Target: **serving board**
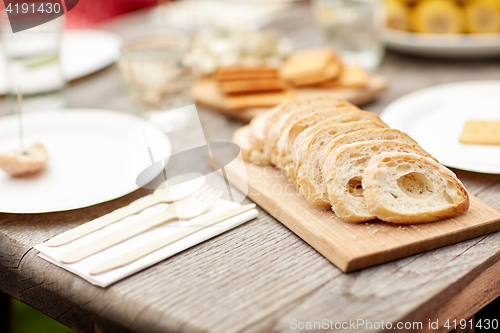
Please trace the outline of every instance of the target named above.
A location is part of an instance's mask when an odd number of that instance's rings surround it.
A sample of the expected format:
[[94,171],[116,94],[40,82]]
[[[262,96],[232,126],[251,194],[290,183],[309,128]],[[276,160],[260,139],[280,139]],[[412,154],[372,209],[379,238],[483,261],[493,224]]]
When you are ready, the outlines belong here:
[[[255,116],[261,112],[269,110],[272,106],[266,107],[258,107],[238,109],[239,108],[232,108],[227,96],[220,91],[216,82],[211,79],[198,79],[193,83],[192,94],[196,101],[213,109],[218,112],[223,113],[233,118],[248,122]],[[388,80],[383,76],[374,74],[370,76],[370,81],[366,87],[358,88],[332,88],[328,89],[311,87],[307,88],[294,89],[290,91],[289,95],[286,99],[292,96],[304,96],[324,93],[328,93],[345,98],[355,105],[360,105],[368,103],[380,97],[383,92],[388,88]]]
[[226,170],[229,181],[242,191],[248,190],[248,197],[255,202],[324,256],[344,272],[348,272],[372,266],[448,245],[500,230],[500,212],[470,194],[470,207],[467,212],[457,217],[431,223],[410,225],[394,224],[376,220],[365,223],[348,223],[337,217],[330,209],[312,207],[303,197],[299,196],[293,185],[288,182],[279,169],[245,163],[247,175],[243,175],[230,169]]

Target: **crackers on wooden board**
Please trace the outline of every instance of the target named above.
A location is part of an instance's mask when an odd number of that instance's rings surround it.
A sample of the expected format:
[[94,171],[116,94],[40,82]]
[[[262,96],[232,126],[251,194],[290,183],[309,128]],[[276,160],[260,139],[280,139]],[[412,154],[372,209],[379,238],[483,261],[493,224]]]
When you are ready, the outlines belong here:
[[282,81],[274,79],[264,79],[260,80],[252,80],[232,81],[220,82],[219,84],[220,88],[224,93],[229,94],[234,94],[252,92],[275,91],[281,91],[286,89],[286,85]]
[[470,120],[465,123],[459,142],[466,144],[472,144],[495,145],[500,145],[500,121],[474,120]]
[[283,91],[287,89],[286,84],[279,78],[279,74],[277,68],[267,67],[233,67],[219,68],[213,77],[217,81],[222,92],[226,94],[236,94],[260,92]]
[[219,82],[233,81],[252,80],[262,80],[279,79],[279,74],[276,68],[260,66],[261,67],[250,67],[232,66],[227,67],[222,67],[217,70],[214,75],[214,79]]
[[358,66],[344,65],[334,49],[326,47],[312,50],[300,51],[290,55],[281,67],[260,66],[248,67],[235,65],[219,68],[209,80],[213,82],[212,86],[205,84],[201,87],[209,87],[208,91],[202,91],[198,82],[197,98],[207,104],[221,106],[229,110],[276,106],[299,91],[307,91],[311,88],[324,89],[333,91],[338,88],[363,88],[368,86],[371,78],[365,70]]

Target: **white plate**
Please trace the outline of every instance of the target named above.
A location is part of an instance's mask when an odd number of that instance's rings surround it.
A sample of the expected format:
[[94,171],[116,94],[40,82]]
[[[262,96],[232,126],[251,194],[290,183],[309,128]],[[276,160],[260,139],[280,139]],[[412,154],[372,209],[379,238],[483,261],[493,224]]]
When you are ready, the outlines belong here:
[[405,53],[424,56],[451,58],[471,58],[500,57],[500,34],[461,34],[453,35],[449,34],[445,35],[439,34],[422,34],[386,29],[382,37],[388,48]]
[[461,144],[459,140],[465,122],[472,119],[483,120],[495,120],[500,121],[500,81],[469,81],[435,86],[411,93],[393,102],[383,111],[381,118],[390,126],[408,133],[412,137],[426,150],[443,164],[454,168],[485,173],[500,174],[500,146]]
[[[76,79],[93,73],[115,62],[119,56],[122,40],[118,35],[104,31],[94,30],[74,30],[70,31],[64,31],[61,44],[61,63],[63,73],[68,81]],[[6,94],[8,91],[8,78],[6,74],[6,67],[4,55],[0,53],[0,73],[3,73],[0,77],[0,94]]]
[[[144,169],[151,165],[148,149],[150,147],[155,160],[169,157],[171,152],[170,142],[166,134],[159,129],[134,116],[113,111],[89,109],[69,109],[65,110],[26,114],[24,119],[25,145],[37,142],[43,143],[49,152],[50,159],[44,171],[29,177],[12,178],[0,169],[0,212],[19,213],[38,213],[69,210],[93,205],[120,197],[137,189],[136,178]],[[19,147],[18,130],[18,120],[16,116],[0,117],[0,152],[7,151]]]

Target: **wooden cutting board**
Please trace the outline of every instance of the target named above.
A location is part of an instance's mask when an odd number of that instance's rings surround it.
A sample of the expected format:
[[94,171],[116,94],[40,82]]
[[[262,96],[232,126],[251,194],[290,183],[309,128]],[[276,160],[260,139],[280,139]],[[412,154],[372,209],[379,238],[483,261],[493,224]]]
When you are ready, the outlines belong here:
[[465,213],[454,218],[426,224],[404,225],[387,223],[378,220],[357,224],[344,222],[329,209],[319,208],[314,209],[303,197],[299,196],[293,185],[288,182],[279,169],[246,164],[247,178],[230,169],[226,170],[229,181],[242,191],[248,186],[248,197],[255,202],[343,271],[348,272],[379,264],[448,245],[500,230],[500,212],[472,195],[470,199],[470,209]]
[[[254,100],[255,104],[270,102],[273,104],[267,106],[240,108],[235,105],[240,103],[222,93],[214,80],[210,79],[198,79],[193,83],[192,94],[196,101],[213,109],[234,118],[248,122],[258,113],[267,111],[272,107],[293,96],[304,96],[323,93],[328,93],[348,99],[352,103],[358,105],[365,104],[379,98],[382,93],[387,89],[388,83],[387,79],[383,76],[374,74],[370,76],[370,81],[366,87],[358,88],[332,88],[328,89],[316,88],[303,88],[291,90],[287,94],[279,93],[268,93],[267,98],[264,94]],[[241,96],[235,98],[241,98]]]

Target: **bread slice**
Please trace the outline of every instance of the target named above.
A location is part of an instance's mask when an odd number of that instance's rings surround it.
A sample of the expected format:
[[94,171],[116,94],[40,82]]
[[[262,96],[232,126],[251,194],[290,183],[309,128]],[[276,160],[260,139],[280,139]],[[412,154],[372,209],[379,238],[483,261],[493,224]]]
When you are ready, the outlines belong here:
[[[281,135],[287,126],[291,126],[295,121],[305,116],[309,115],[318,111],[327,110],[335,110],[339,108],[339,106],[328,104],[330,103],[316,103],[318,104],[313,104],[288,113],[284,115],[279,119],[276,122],[271,129],[267,138],[266,143],[266,147],[271,151],[271,155],[277,154],[277,145]],[[351,109],[343,112],[351,112],[354,110]],[[345,107],[350,108],[350,105]]]
[[419,151],[421,155],[433,158],[430,154],[427,153],[418,143],[405,133],[395,129],[385,128],[373,129],[362,130],[340,136],[329,142],[322,151],[319,157],[319,163],[322,168],[329,155],[335,153],[336,150],[345,145],[357,142],[376,140],[390,140],[404,143]]
[[375,114],[368,112],[364,111],[360,113],[350,113],[341,117],[337,118],[332,118],[328,119],[309,128],[301,133],[296,139],[292,148],[292,156],[296,156],[298,148],[302,143],[304,139],[314,133],[318,130],[327,126],[352,122],[357,121],[370,121],[378,123],[384,127],[390,127],[385,123]]
[[252,146],[250,141],[251,129],[250,125],[246,125],[241,127],[234,131],[232,137],[231,141],[240,147],[243,159],[248,162],[251,162],[251,158]]
[[279,139],[271,153],[272,157],[271,159],[273,164],[281,168],[282,167],[279,163],[280,152],[279,151],[279,144],[280,140],[287,140],[282,137],[288,135],[290,127],[295,124],[299,120],[308,116],[315,115],[319,118],[323,118],[323,120],[334,117],[344,114],[351,113],[355,112],[359,110],[356,106],[352,105],[347,106],[333,107],[320,108],[319,110],[315,107],[307,107],[290,113],[282,117],[282,122],[281,129],[279,133]]
[[250,162],[259,164],[264,166],[268,166],[272,165],[270,161],[270,156],[265,152],[267,151],[262,152],[262,151],[252,149],[250,155],[249,160]]
[[268,112],[262,112],[257,115],[251,120],[249,124],[251,129],[250,141],[254,149],[263,151],[264,147],[264,132],[265,124],[270,113]]
[[372,157],[384,152],[401,152],[419,154],[419,151],[404,143],[386,140],[374,140],[349,144],[342,147],[328,157],[323,166],[323,180],[326,185],[331,206],[335,213],[341,218],[348,222],[362,222],[375,219],[376,215],[370,212],[366,205],[362,185],[364,172],[369,161]]
[[294,165],[297,173],[296,182],[300,194],[304,195],[309,202],[314,206],[323,207],[329,207],[330,205],[328,197],[324,191],[322,185],[323,181],[319,161],[319,156],[322,150],[329,141],[341,135],[355,131],[373,128],[383,128],[383,125],[373,122],[367,121],[365,122],[355,122],[344,124],[338,124],[324,127],[315,132],[304,140],[298,150],[297,155],[297,160],[294,160]]
[[264,128],[264,138],[266,143],[271,129],[274,125],[283,115],[296,110],[313,104],[322,103],[331,103],[334,105],[346,104],[344,105],[350,104],[347,100],[330,94],[319,94],[308,96],[295,98],[284,102],[277,106],[269,112]]
[[[309,128],[314,126],[324,121],[324,124],[340,124],[350,122],[367,120],[366,121],[372,120],[381,124],[387,126],[377,115],[366,111],[342,112],[337,113],[337,115],[329,113],[325,111],[321,111],[310,115],[299,120],[283,133],[277,145],[277,164],[288,176],[290,181],[294,183],[296,178],[296,174],[293,161],[294,147],[297,137]],[[311,130],[314,132],[323,124]],[[360,110],[356,106],[354,110]]]
[[363,174],[362,185],[364,189],[364,197],[369,211],[374,215],[387,222],[400,223],[422,223],[435,221],[452,217],[463,213],[469,209],[469,197],[467,191],[453,172],[429,158],[410,153],[386,152],[373,157],[369,162]]
[[302,107],[284,114],[278,119],[274,123],[267,134],[266,141],[265,140],[266,145],[273,153],[276,151],[276,147],[280,137],[283,131],[285,122],[287,122],[291,113],[298,114],[304,116],[318,111],[330,109],[345,107],[357,110],[360,110],[348,102],[342,101],[337,102],[329,101],[327,102],[316,103],[303,107]]
[[251,128],[250,139],[250,143],[252,147],[251,160],[256,163],[264,165],[271,165],[271,157],[268,150],[265,149],[264,136],[264,131],[265,123],[270,113],[268,112],[262,112],[256,116],[250,121],[249,125]]

